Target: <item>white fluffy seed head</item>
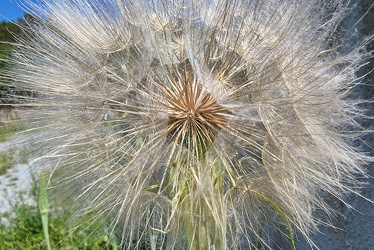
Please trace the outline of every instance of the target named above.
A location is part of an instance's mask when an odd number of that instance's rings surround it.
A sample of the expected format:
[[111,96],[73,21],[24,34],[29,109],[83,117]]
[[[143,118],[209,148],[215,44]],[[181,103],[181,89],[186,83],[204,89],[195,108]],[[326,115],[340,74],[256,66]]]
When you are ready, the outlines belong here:
[[107,220],[125,249],[131,249],[154,244],[158,247],[207,249],[213,245],[217,249],[254,248],[257,241],[270,247],[269,233],[272,226],[286,225],[292,245],[292,230],[297,229],[308,239],[309,232],[319,224],[314,211],[332,212],[324,200],[326,194],[339,198],[358,184],[354,175],[363,173],[360,166],[371,159],[360,153],[348,143],[359,129],[356,120],[362,113],[356,106],[359,102],[345,98],[350,89],[358,83],[355,73],[361,64],[363,56],[357,46],[345,54],[339,53],[339,44],[328,44],[345,10],[340,1],[297,0],[277,1],[193,1],[127,1],[64,0],[56,2],[42,0],[38,6],[27,1],[33,18],[24,24],[25,36],[19,38],[17,48],[9,61],[10,69],[3,74],[17,94],[13,97],[25,108],[26,119],[34,129],[32,154],[36,159],[34,164],[50,170],[52,187],[61,196],[74,202],[78,214],[94,214]]

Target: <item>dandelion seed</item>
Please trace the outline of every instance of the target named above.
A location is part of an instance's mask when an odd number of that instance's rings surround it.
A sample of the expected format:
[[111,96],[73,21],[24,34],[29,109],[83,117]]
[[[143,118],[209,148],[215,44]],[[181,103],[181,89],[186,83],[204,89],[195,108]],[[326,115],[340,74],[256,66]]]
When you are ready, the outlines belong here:
[[29,114],[28,119],[38,135],[35,140],[43,144],[32,152],[37,158],[33,167],[50,168],[51,177],[50,187],[61,199],[66,199],[78,215],[92,216],[93,220],[101,218],[108,223],[123,249],[256,249],[260,244],[268,248],[273,245],[272,231],[285,226],[291,248],[295,246],[294,231],[298,231],[309,240],[309,234],[320,223],[315,211],[320,210],[329,215],[333,213],[324,200],[324,194],[340,197],[358,184],[354,175],[363,174],[361,166],[372,159],[360,153],[347,142],[358,126],[354,120],[363,112],[356,108],[357,101],[346,99],[347,91],[358,82],[355,74],[364,57],[356,47],[344,55],[338,52],[339,45],[329,49],[327,42],[346,10],[339,0],[326,4],[318,0],[256,1],[124,1],[65,0],[57,2],[44,0],[38,5],[26,1],[34,18],[25,24],[25,36],[19,39],[16,51],[8,62],[11,68],[3,74],[15,89],[34,92],[34,97],[24,95],[14,96]]

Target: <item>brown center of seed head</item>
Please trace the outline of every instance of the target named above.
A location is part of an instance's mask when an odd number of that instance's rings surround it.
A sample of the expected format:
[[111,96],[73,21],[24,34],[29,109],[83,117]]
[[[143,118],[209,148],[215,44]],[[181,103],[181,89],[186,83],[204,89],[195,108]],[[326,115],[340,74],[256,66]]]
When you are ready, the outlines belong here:
[[171,82],[171,86],[167,92],[168,98],[169,119],[168,122],[168,132],[169,138],[180,143],[192,143],[192,145],[208,145],[213,142],[217,133],[226,123],[226,118],[227,110],[223,108],[209,92],[205,90],[202,84],[196,80],[191,69],[186,67],[182,70],[178,69],[175,70],[175,76]]

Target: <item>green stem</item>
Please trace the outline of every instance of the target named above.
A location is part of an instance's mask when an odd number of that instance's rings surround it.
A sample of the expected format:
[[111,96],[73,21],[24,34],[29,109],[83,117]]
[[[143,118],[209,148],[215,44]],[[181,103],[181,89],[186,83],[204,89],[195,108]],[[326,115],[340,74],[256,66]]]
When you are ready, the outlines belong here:
[[[223,195],[223,182],[221,172],[221,168],[207,164],[206,145],[202,145],[202,148],[198,152],[199,157],[198,164],[191,166],[189,162],[179,162],[178,166],[169,170],[169,197],[173,202],[173,211],[178,211],[175,213],[182,217],[186,234],[188,250],[210,250],[214,245],[214,249],[221,249],[223,237],[217,227],[213,212],[210,207],[218,207],[213,204],[215,200],[208,200],[209,195],[220,197]],[[213,183],[209,183],[212,187],[214,194],[196,194],[197,184],[195,179],[194,174],[200,177],[206,175],[206,178],[210,178]],[[201,197],[194,197],[194,195],[201,195]]]
[[47,194],[45,178],[43,173],[42,172],[40,177],[39,184],[39,199],[38,201],[39,205],[39,209],[41,217],[42,224],[44,237],[46,244],[48,250],[51,250],[50,239],[49,241],[48,222],[48,218],[49,208]]

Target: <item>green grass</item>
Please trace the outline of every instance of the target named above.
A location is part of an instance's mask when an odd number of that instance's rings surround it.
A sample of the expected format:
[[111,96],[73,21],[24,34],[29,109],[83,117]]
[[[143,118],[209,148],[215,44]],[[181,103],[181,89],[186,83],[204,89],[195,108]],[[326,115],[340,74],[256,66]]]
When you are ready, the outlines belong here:
[[12,136],[16,133],[25,130],[25,124],[19,121],[16,120],[12,121],[6,125],[8,126],[0,125],[0,142],[4,142],[6,141]]
[[[56,250],[117,250],[117,243],[112,240],[104,226],[98,222],[92,223],[84,220],[76,221],[69,220],[72,212],[68,210],[69,204],[58,204],[52,201],[50,202],[51,206],[46,210],[42,203],[37,203],[39,190],[38,181],[34,180],[34,184],[29,192],[20,192],[14,200],[10,201],[12,208],[10,212],[0,214],[0,250],[47,250],[47,238],[50,243],[51,249]],[[16,152],[12,149],[6,149],[0,153],[0,175],[5,175],[9,169],[21,160],[26,160],[26,153],[22,149]],[[22,130],[22,126],[12,125],[13,126],[0,127],[0,142],[4,142],[10,138],[16,131]],[[24,197],[32,197],[34,206],[29,204]],[[48,216],[48,221],[42,224],[42,218]],[[14,177],[9,185],[12,186],[15,179]],[[44,196],[44,201],[48,198]]]
[[[26,164],[27,162],[27,156],[26,149],[22,148],[18,150],[14,150],[14,148],[9,148],[11,149],[7,149],[4,151],[0,151],[0,176],[6,174],[8,170],[16,164]],[[23,126],[21,124],[14,122],[11,126],[3,127],[5,126],[0,126],[0,143],[6,141],[13,135],[17,132],[23,130]]]
[[10,136],[14,134],[14,128],[11,126],[0,126],[0,142],[5,142],[9,137]]
[[[28,205],[25,200],[25,194],[20,194],[12,203],[12,212],[0,214],[1,221],[0,226],[0,250],[47,250],[45,238],[43,232],[43,228],[39,209],[37,205]],[[49,211],[48,229],[49,239],[52,249],[57,250],[110,250],[114,250],[118,247],[115,242],[109,240],[109,236],[106,232],[106,229],[101,224],[89,225],[88,222],[80,221],[80,228],[73,230],[67,219],[69,212],[62,207],[54,207]],[[89,229],[90,228],[98,228],[97,230]],[[35,204],[37,197],[34,197]]]
[[[14,154],[13,150],[7,150],[3,152],[0,152],[0,175],[2,175],[6,174],[7,170],[13,166],[14,166]],[[14,126],[0,126],[0,142],[4,142],[11,136],[16,132],[14,131],[16,131]]]
[[0,175],[5,175],[8,170],[9,169],[14,166],[14,161],[13,152],[10,150],[6,152],[0,152]]

